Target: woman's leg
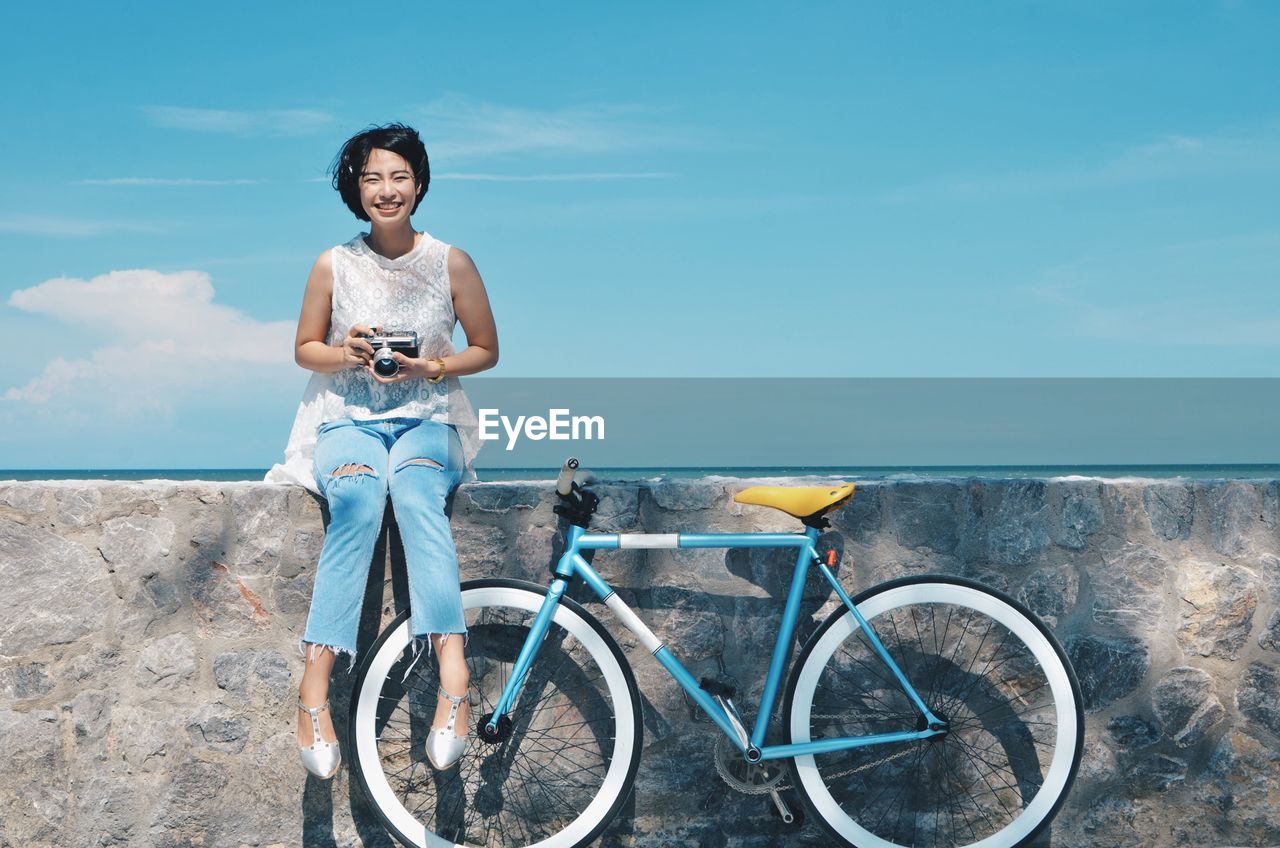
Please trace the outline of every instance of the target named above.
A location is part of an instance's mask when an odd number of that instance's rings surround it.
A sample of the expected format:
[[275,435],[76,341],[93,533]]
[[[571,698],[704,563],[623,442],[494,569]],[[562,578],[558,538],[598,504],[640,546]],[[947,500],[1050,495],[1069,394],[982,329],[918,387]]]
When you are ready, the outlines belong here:
[[[449,693],[455,695],[462,695],[469,692],[469,670],[465,662],[464,639],[461,634],[447,633],[443,634],[431,634],[430,639],[433,644],[439,662],[441,686]],[[469,698],[459,704],[455,722],[455,733],[459,736],[465,736],[470,730],[470,719]],[[451,702],[437,695],[436,706],[431,728],[440,728],[446,725],[451,707]]]
[[[299,688],[299,700],[308,706],[315,707],[323,705],[328,698],[328,692],[330,675],[335,662],[335,655],[328,647],[321,645],[306,645],[304,673]],[[300,747],[305,747],[313,744],[313,731],[308,714],[298,709],[297,739]],[[318,715],[322,740],[328,742],[337,741],[332,722],[331,710],[326,710]]]
[[[453,537],[445,511],[446,499],[459,483],[463,472],[461,447],[454,429],[438,422],[425,421],[401,434],[390,450],[391,477],[389,485],[394,511],[404,546],[409,585],[412,634],[426,642],[421,649],[437,651],[442,688],[454,695],[467,694],[470,676],[464,658],[465,622],[461,605],[459,568]],[[450,708],[450,702],[438,697],[433,728],[445,725]],[[459,707],[455,728],[459,735],[465,734],[470,715],[466,700]]]
[[[344,420],[323,425],[319,431],[315,455],[316,478],[329,506],[330,520],[316,573],[309,615],[303,641],[307,660],[298,695],[304,704],[315,707],[323,704],[328,696],[330,674],[339,652],[354,660],[360,612],[373,552],[385,509],[387,493],[387,446],[381,435]],[[312,735],[309,716],[299,710],[298,736],[300,744],[309,744]],[[320,714],[321,736],[326,741],[334,741],[330,710]]]

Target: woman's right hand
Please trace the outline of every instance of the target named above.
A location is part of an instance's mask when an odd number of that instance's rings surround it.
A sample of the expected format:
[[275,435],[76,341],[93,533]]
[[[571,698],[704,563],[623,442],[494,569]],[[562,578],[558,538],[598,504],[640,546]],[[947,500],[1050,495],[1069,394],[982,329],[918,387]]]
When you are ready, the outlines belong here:
[[344,368],[360,368],[369,365],[372,359],[373,349],[364,336],[374,335],[374,330],[364,325],[357,324],[352,326],[342,344]]

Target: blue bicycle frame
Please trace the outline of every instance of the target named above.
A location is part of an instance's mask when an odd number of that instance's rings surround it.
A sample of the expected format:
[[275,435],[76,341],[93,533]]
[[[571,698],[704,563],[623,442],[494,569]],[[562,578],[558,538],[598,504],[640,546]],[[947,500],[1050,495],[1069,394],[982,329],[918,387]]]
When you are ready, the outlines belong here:
[[[569,526],[565,551],[554,569],[555,575],[487,726],[491,732],[497,729],[498,720],[514,706],[562,595],[573,577],[581,577],[723,732],[751,762],[830,752],[879,744],[921,740],[946,732],[946,725],[930,711],[815,549],[819,530],[809,526],[802,534],[771,533],[749,534],[590,534],[578,525]],[[796,547],[797,559],[762,698],[747,745],[742,744],[726,709],[699,685],[680,662],[580,554],[587,550],[707,548],[779,548]],[[810,742],[767,746],[763,744],[796,625],[809,564],[814,563],[854,617],[872,647],[924,719],[925,729],[865,736],[828,738]]]

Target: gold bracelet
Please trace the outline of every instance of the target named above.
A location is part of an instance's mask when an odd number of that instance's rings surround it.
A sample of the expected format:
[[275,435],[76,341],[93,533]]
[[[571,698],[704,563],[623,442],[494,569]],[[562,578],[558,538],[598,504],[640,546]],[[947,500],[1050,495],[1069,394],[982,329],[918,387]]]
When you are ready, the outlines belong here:
[[446,374],[446,367],[443,359],[438,357],[431,360],[433,362],[438,364],[440,370],[438,375],[432,378],[428,378],[428,383],[438,383],[444,379]]

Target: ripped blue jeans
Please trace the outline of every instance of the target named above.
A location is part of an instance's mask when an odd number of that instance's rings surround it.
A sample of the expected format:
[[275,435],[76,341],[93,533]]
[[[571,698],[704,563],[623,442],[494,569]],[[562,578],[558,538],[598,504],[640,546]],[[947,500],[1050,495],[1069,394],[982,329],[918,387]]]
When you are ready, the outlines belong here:
[[329,506],[330,521],[318,564],[306,628],[300,642],[327,647],[354,663],[360,614],[371,563],[389,492],[405,553],[415,654],[430,648],[429,634],[466,633],[461,600],[459,566],[445,504],[464,472],[460,440],[452,425],[412,417],[374,420],[338,420],[320,425],[314,457],[315,478]]

